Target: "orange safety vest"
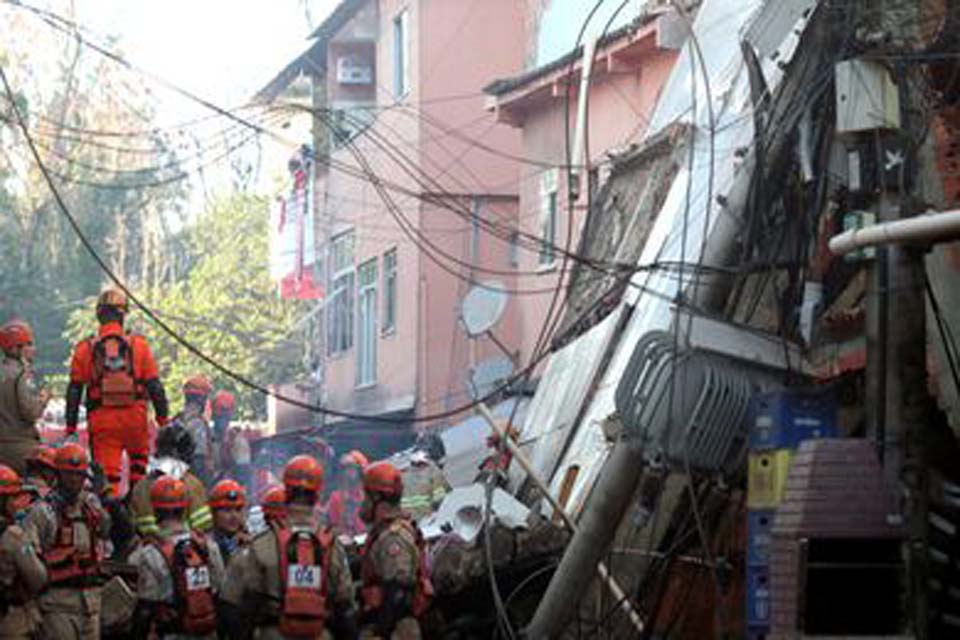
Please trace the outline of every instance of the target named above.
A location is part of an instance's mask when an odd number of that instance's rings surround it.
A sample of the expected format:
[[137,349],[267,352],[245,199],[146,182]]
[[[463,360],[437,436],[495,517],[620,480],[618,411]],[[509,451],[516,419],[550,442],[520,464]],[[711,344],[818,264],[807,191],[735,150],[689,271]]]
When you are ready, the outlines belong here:
[[163,632],[168,633],[179,632],[194,635],[203,635],[211,633],[217,629],[216,608],[210,574],[209,550],[203,535],[195,530],[191,530],[190,537],[176,541],[169,539],[156,541],[152,543],[162,554],[173,579],[174,591],[174,603],[172,607],[168,605],[161,608],[158,625]]
[[363,551],[363,561],[361,569],[362,588],[361,593],[365,611],[373,611],[383,606],[384,595],[379,575],[370,558],[370,551],[377,540],[383,533],[395,527],[405,529],[413,535],[418,553],[417,577],[411,609],[413,617],[419,618],[427,611],[434,594],[427,564],[426,542],[419,528],[407,518],[398,518],[377,523],[367,539]]
[[283,597],[279,626],[280,632],[286,636],[316,638],[324,632],[328,615],[327,603],[329,570],[332,555],[333,535],[331,529],[323,527],[313,532],[295,531],[288,527],[273,526],[278,542],[279,565]]
[[92,380],[88,390],[88,410],[101,406],[116,407],[127,407],[146,397],[144,382],[135,379],[134,369],[133,346],[125,334],[106,334],[88,338],[92,357]]
[[[99,586],[102,582],[103,547],[99,539],[100,515],[92,506],[85,502],[81,506],[80,516],[67,517],[65,509],[51,498],[47,498],[57,512],[57,528],[53,546],[42,553],[42,559],[47,568],[49,585],[57,587],[81,587]],[[74,545],[74,527],[77,522],[85,522],[90,534],[90,552],[81,553]]]

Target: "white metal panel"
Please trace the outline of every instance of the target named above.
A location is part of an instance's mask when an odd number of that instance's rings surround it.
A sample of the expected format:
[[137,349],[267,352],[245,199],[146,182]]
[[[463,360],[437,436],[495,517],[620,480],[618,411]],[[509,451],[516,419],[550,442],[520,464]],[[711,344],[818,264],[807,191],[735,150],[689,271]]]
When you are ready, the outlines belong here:
[[779,48],[783,42],[797,26],[798,21],[809,15],[818,3],[818,0],[778,0],[774,2],[767,2],[746,31],[745,39],[752,44],[761,58],[770,57],[779,52]]
[[886,68],[877,61],[852,59],[837,63],[835,67],[837,132],[844,133],[885,129],[898,129],[900,125],[900,107],[898,90]]
[[[729,90],[742,65],[739,36],[749,19],[762,4],[762,0],[705,0],[701,6],[694,21],[694,34],[705,59],[705,66],[710,80],[712,97],[716,104]],[[702,126],[707,123],[706,94],[702,71],[698,57],[691,54],[691,46],[684,46],[664,88],[647,130],[645,138],[649,139],[674,122],[695,122]],[[690,114],[692,81],[696,85],[698,108],[695,118]],[[696,74],[691,81],[691,73]]]
[[[552,474],[590,385],[608,343],[623,311],[622,306],[575,341],[552,356],[538,386],[538,391],[531,402],[521,432],[521,440],[527,444],[530,459],[541,478],[549,478]],[[524,476],[518,465],[513,465],[511,472],[511,486],[517,486]]]

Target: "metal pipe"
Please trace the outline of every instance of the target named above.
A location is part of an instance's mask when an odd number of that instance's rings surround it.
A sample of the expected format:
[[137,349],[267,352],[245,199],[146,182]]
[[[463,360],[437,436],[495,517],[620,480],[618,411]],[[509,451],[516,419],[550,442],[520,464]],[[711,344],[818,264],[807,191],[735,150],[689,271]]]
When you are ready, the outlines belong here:
[[833,237],[829,242],[829,250],[836,255],[843,255],[862,248],[885,244],[933,244],[960,239],[960,211],[954,210],[938,213],[934,212],[924,215],[877,224],[862,228],[850,230]]
[[585,157],[586,140],[588,135],[587,126],[587,113],[592,67],[597,40],[594,36],[586,40],[584,47],[576,117],[575,134],[571,158],[571,180],[568,186],[568,194],[571,201],[577,200],[580,194],[583,177],[587,173],[589,158]]
[[[524,470],[543,496],[572,532],[576,534],[581,530],[565,510],[553,496],[549,488],[536,473],[532,465],[523,452],[506,433],[506,429],[501,426],[496,420],[485,403],[478,403],[477,411],[500,438],[518,463]],[[598,574],[620,606],[628,615],[632,623],[639,633],[645,628],[643,622],[624,591],[611,574],[603,562],[597,562],[595,566]],[[563,604],[567,607],[571,606],[569,601]],[[640,467],[633,458],[636,467]]]

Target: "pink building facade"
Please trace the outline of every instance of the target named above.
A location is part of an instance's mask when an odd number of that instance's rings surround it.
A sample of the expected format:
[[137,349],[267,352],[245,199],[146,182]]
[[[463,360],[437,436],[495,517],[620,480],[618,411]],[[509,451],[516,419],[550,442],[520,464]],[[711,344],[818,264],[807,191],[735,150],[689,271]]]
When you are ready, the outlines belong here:
[[[541,250],[520,250],[517,262],[519,288],[533,292],[518,297],[516,347],[522,363],[533,361],[556,286],[565,280],[573,263],[564,263],[564,252],[576,252],[592,195],[605,179],[608,152],[623,151],[640,142],[663,86],[676,59],[683,38],[675,14],[658,11],[606,34],[597,44],[590,75],[583,161],[570,158],[577,130],[577,112],[583,63],[582,49],[515,76],[498,80],[485,88],[491,97],[488,105],[497,121],[518,128],[522,136],[522,157],[527,160],[521,165],[517,189],[519,197],[518,229],[523,239],[542,239]],[[530,20],[542,20],[550,3],[543,0],[526,0],[525,11]],[[571,202],[567,166],[574,166],[581,174],[579,196]],[[528,61],[535,58],[536,40],[544,38],[541,27],[530,30],[525,47]]]
[[[326,303],[320,401],[330,408],[359,414],[397,417],[441,414],[471,401],[471,369],[492,358],[508,358],[491,339],[468,337],[460,320],[460,305],[473,283],[494,281],[507,290],[513,286],[509,231],[517,226],[516,157],[520,150],[520,132],[505,124],[490,122],[481,88],[495,78],[512,72],[522,64],[520,8],[511,0],[374,0],[343,3],[316,35],[326,42],[324,81],[325,107],[318,110],[318,130],[326,130],[329,162],[319,162],[316,184],[318,237],[325,257]],[[516,304],[509,304],[494,331],[505,345],[516,344]],[[503,229],[495,236],[484,229]]]

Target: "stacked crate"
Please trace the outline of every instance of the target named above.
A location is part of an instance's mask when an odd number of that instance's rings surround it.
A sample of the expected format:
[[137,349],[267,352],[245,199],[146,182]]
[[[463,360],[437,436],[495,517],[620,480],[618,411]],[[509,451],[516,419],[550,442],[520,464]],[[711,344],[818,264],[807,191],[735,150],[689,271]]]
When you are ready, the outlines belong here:
[[752,399],[749,415],[750,425],[748,467],[748,537],[746,573],[746,616],[748,640],[763,640],[769,632],[770,618],[770,565],[771,531],[777,507],[782,499],[791,460],[800,443],[809,439],[837,437],[836,406],[832,394],[827,391],[808,391],[787,390],[758,394]]

